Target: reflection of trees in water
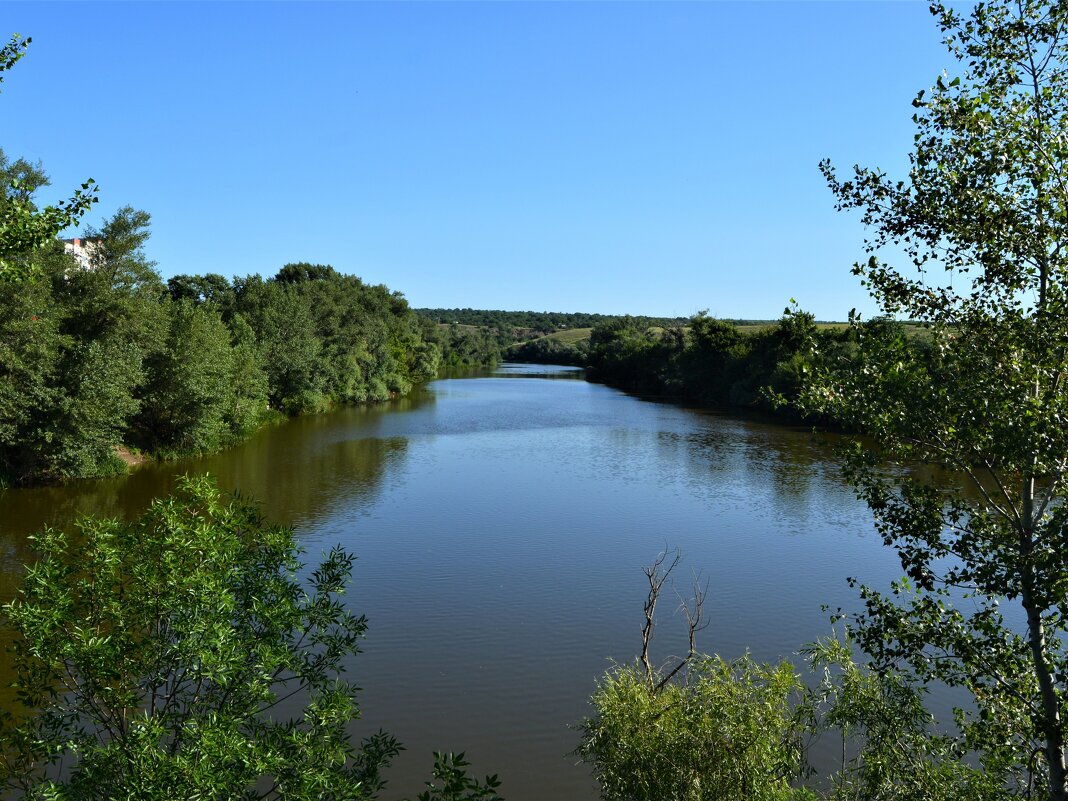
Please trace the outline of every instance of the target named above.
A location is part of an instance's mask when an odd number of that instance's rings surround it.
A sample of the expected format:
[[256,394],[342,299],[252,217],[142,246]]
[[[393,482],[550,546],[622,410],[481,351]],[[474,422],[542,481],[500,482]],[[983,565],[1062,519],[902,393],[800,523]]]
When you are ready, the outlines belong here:
[[805,500],[819,485],[848,486],[841,478],[833,451],[833,441],[826,436],[780,427],[755,425],[745,420],[716,418],[708,421],[702,420],[693,428],[688,420],[682,426],[647,429],[623,427],[612,429],[608,434],[612,447],[595,456],[598,465],[605,473],[621,480],[660,483],[680,481],[700,494],[721,498],[737,495],[739,501],[779,498],[792,505]]
[[675,470],[685,469],[685,482],[707,502],[710,513],[722,522],[722,514],[735,516],[734,525],[754,531],[776,531],[807,536],[816,530],[839,533],[834,536],[873,536],[870,515],[844,478],[836,447],[844,441],[843,435],[766,423],[757,420],[715,415],[700,415],[691,429],[658,433],[659,460],[664,464],[675,463]]
[[685,465],[690,479],[714,487],[725,481],[742,483],[748,491],[758,491],[794,504],[807,498],[817,484],[847,486],[839,474],[833,448],[835,440],[833,436],[727,419],[718,419],[705,428],[687,432],[659,432],[658,447],[663,461]]
[[501,369],[492,373],[492,377],[507,378],[528,378],[546,380],[563,380],[567,381],[586,380],[585,371],[581,369],[557,368],[553,369],[548,365],[521,365],[534,369],[524,370]]
[[[663,453],[662,461],[684,465],[693,480],[708,483],[710,487],[741,480],[753,503],[770,505],[783,515],[792,515],[811,503],[826,504],[825,488],[832,487],[854,496],[853,488],[844,477],[836,448],[849,439],[847,435],[829,432],[819,432],[734,418],[716,417],[703,428],[689,432],[663,431],[658,433],[658,447]],[[935,486],[959,488],[968,497],[980,495],[965,476],[927,465],[913,465],[904,471]]]
[[372,504],[382,486],[383,478],[398,467],[398,460],[407,453],[408,439],[404,437],[390,437],[339,441],[324,447],[317,457],[300,468],[300,480],[286,484],[285,504],[291,509],[300,509],[305,512],[300,518],[303,522],[326,515],[338,504],[368,506]]
[[370,502],[380,487],[386,470],[408,447],[404,436],[376,437],[384,416],[407,412],[434,401],[429,394],[420,393],[382,406],[343,409],[332,413],[287,421],[261,431],[239,447],[212,456],[144,466],[126,477],[73,482],[62,486],[15,489],[0,492],[0,603],[12,598],[24,565],[33,558],[27,536],[47,526],[64,528],[83,515],[131,519],[141,514],[154,497],[170,493],[178,476],[187,473],[211,473],[218,478],[220,486],[257,499],[271,520],[294,525],[317,517],[341,498]]
[[[170,492],[179,474],[212,472],[224,488],[239,488],[243,495],[257,498],[269,519],[302,528],[302,524],[327,513],[336,503],[370,505],[379,491],[388,472],[407,451],[408,440],[403,436],[375,437],[382,415],[409,411],[428,401],[425,397],[421,400],[406,399],[383,407],[348,409],[314,417],[292,420],[264,430],[238,448],[208,457],[147,466],[123,478],[76,482],[62,486],[0,491],[0,604],[13,599],[24,567],[35,558],[28,537],[46,526],[69,529],[77,519],[85,515],[131,519],[141,514],[154,497]],[[8,685],[12,671],[7,650],[12,633],[0,626],[0,708],[11,709],[15,698]]]

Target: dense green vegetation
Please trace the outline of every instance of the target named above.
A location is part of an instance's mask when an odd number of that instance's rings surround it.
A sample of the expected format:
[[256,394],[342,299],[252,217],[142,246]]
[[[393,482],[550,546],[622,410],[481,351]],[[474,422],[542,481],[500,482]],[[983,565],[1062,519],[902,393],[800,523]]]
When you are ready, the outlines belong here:
[[782,801],[794,798],[790,782],[801,774],[803,757],[790,700],[800,687],[792,665],[762,666],[745,659],[733,664],[709,656],[691,666],[689,683],[670,683],[658,689],[637,666],[620,667],[603,678],[592,700],[600,715],[586,722],[581,754],[594,765],[605,801],[660,801],[665,798]]
[[[661,395],[742,411],[755,411],[794,418],[803,416],[793,404],[808,372],[814,370],[818,361],[855,359],[859,332],[846,324],[818,323],[811,314],[789,308],[780,320],[771,322],[715,319],[701,313],[688,320],[624,316],[459,310],[455,317],[491,323],[494,327],[455,324],[439,326],[450,337],[446,355],[458,365],[488,363],[499,357],[510,361],[587,367],[589,378],[638,393]],[[866,322],[861,328],[897,331],[909,347],[920,353],[929,346],[917,323],[897,323],[885,317]],[[534,329],[500,328],[511,322],[536,322],[547,328],[562,322],[596,322],[593,328],[555,327],[541,336],[532,335]],[[448,317],[448,310],[432,310],[433,316]],[[830,420],[819,415],[807,415],[812,419]]]
[[900,323],[883,316],[853,327],[843,323],[820,323],[807,313],[789,308],[778,321],[767,322],[714,319],[703,312],[680,322],[628,316],[608,317],[591,329],[564,329],[508,346],[502,356],[512,361],[583,366],[588,369],[588,378],[638,393],[668,396],[740,411],[755,411],[793,418],[801,417],[833,424],[827,416],[802,413],[791,401],[796,399],[807,375],[820,363],[831,361],[853,364],[858,355],[859,330],[893,331],[900,335],[907,348],[922,354],[930,345],[923,326],[914,322]]
[[[465,309],[415,309],[417,314],[436,323],[447,334],[443,349],[446,363],[461,366],[492,363],[500,359],[523,362],[586,365],[588,332],[595,326],[609,323],[621,318],[611,315],[579,313],[487,310]],[[650,326],[677,326],[684,322],[683,318],[636,317],[636,324]]]
[[27,254],[36,280],[0,282],[0,481],[19,484],[112,473],[124,467],[116,454],[119,447],[163,457],[216,450],[241,439],[272,414],[315,412],[336,404],[386,400],[435,375],[447,337],[412,313],[401,295],[322,265],[287,264],[272,278],[179,275],[164,283],[143,252],[151,221],[147,213],[126,207],[86,236],[95,245],[91,269],[81,269],[56,240]]
[[698,314],[685,325],[666,329],[646,327],[632,318],[622,318],[592,330],[587,361],[593,378],[634,391],[664,394],[720,405],[769,411],[775,408],[773,396],[795,397],[806,370],[810,369],[814,346],[819,341],[842,352],[848,351],[848,335],[833,329],[818,329],[811,314],[790,311],[776,324],[745,333],[732,323]]
[[[348,724],[359,716],[356,686],[345,677],[346,662],[356,654],[367,622],[346,610],[342,601],[354,557],[335,548],[305,583],[298,579],[298,550],[291,530],[266,522],[252,503],[223,496],[209,477],[186,478],[172,497],[156,501],[137,522],[85,518],[70,532],[49,530],[33,540],[40,559],[28,572],[18,597],[3,611],[20,636],[15,642],[15,683],[22,710],[17,716],[0,709],[0,786],[25,798],[84,799],[265,799],[366,801],[377,797],[385,783],[382,772],[401,747],[390,735],[380,731],[353,745]],[[440,754],[423,801],[495,801],[496,778],[479,781],[467,776],[462,756]]]
[[490,330],[485,328],[456,324],[433,324],[428,326],[428,336],[432,336],[439,345],[442,353],[442,366],[450,368],[467,368],[479,366],[491,366],[502,360],[502,338]]
[[[837,357],[855,352],[856,335],[844,324],[817,323],[811,314],[789,310],[779,321],[719,320],[700,313],[692,319],[460,309],[421,309],[416,312],[436,321],[451,340],[446,357],[459,365],[487,363],[499,357],[509,361],[588,367],[590,378],[635,392],[683,398],[722,407],[794,416],[798,413],[782,400],[796,398],[805,371],[812,369],[814,358],[825,358],[832,349]],[[897,326],[884,318],[868,325]]]
[[505,358],[511,361],[546,364],[560,364],[586,367],[588,363],[589,351],[589,329],[577,329],[586,335],[571,341],[552,334],[528,340],[511,345],[505,352]]
[[[1029,786],[1032,777],[1011,762],[984,758],[980,764],[965,758],[969,750],[923,707],[927,688],[905,671],[875,670],[857,663],[857,647],[847,638],[835,635],[805,647],[801,663],[760,664],[747,655],[734,660],[700,653],[696,637],[713,622],[704,617],[705,589],[695,582],[693,595],[678,606],[689,625],[689,653],[656,667],[649,659],[658,603],[682,557],[663,551],[645,571],[649,584],[640,657],[630,664],[616,665],[603,676],[591,699],[595,714],[582,722],[578,753],[595,771],[604,801],[655,801],[666,798],[706,801],[730,801],[741,798],[768,801],[1005,801]],[[823,758],[824,770],[817,773],[808,760],[817,744],[841,754],[835,763]]]
[[[870,671],[855,664],[850,645],[831,638],[808,649],[806,665],[757,663],[747,656],[729,662],[717,656],[699,656],[687,665],[687,679],[660,685],[661,673],[648,676],[639,664],[618,666],[603,677],[591,700],[598,714],[584,721],[579,754],[595,769],[604,801],[658,801],[665,798],[710,801],[815,801],[822,798],[837,801],[994,801],[1013,797],[1010,787],[1019,779],[1000,764],[989,763],[982,768],[968,763],[950,735],[936,733],[936,723],[923,706],[923,691],[898,673]],[[822,775],[813,775],[806,759],[808,749],[821,738],[834,744],[842,754],[838,768]]]

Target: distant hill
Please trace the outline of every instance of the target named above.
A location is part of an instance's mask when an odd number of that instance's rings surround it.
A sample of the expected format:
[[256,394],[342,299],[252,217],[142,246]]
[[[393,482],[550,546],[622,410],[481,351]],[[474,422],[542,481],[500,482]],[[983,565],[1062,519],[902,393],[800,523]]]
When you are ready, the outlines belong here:
[[[623,317],[623,315],[607,315],[591,313],[571,312],[482,310],[467,308],[446,309],[438,308],[413,309],[416,314],[440,324],[460,324],[495,329],[502,333],[515,330],[528,332],[527,336],[578,328],[589,329],[599,324]],[[637,317],[635,319],[646,325],[667,327],[686,324],[688,318],[680,317],[673,318]]]

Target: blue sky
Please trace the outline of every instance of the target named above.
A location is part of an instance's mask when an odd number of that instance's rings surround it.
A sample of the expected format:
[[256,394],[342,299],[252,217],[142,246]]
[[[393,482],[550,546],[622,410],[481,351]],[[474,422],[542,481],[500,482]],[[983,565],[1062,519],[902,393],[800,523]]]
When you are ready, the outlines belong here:
[[723,317],[776,318],[791,298],[822,319],[843,319],[851,307],[875,311],[849,268],[862,254],[863,230],[856,216],[838,213],[816,166],[826,156],[844,170],[856,162],[904,175],[912,139],[911,99],[952,64],[924,2],[632,2],[31,3],[5,2],[0,8],[0,33],[33,36],[29,54],[6,77],[0,95],[0,145],[9,156],[41,160],[54,183],[41,199],[55,201],[91,175],[101,186],[101,201],[88,218],[94,225],[126,203],[153,214],[153,235],[146,249],[165,277],[180,273],[271,274],[291,260],[325,263],[404,293],[412,305],[682,315],[704,309]]

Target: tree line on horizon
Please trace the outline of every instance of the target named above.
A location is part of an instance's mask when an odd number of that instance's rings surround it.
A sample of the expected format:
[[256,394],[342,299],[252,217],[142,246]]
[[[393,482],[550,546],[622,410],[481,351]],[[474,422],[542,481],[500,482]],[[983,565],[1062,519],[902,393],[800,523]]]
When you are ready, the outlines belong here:
[[[486,328],[509,337],[514,341],[536,335],[544,335],[565,329],[588,328],[613,320],[621,316],[596,313],[537,311],[512,311],[466,308],[416,308],[415,312],[440,324],[453,324]],[[684,322],[686,318],[676,317],[669,318],[643,316],[638,319],[649,325],[675,325]]]

